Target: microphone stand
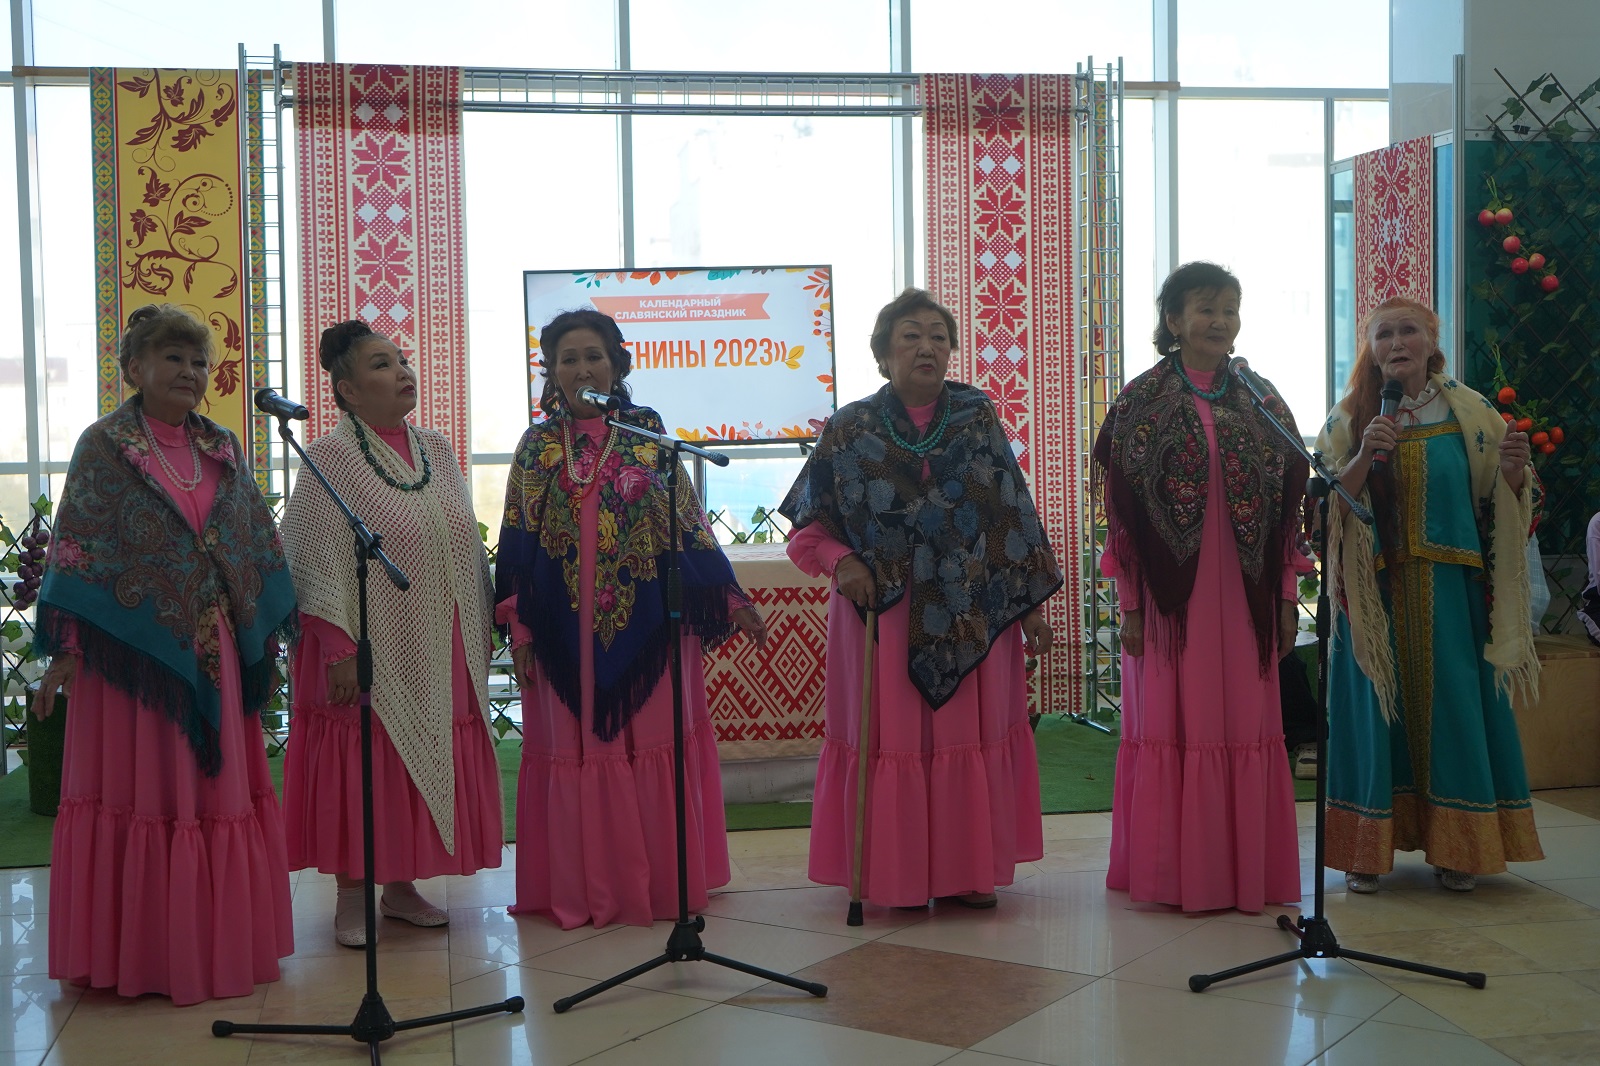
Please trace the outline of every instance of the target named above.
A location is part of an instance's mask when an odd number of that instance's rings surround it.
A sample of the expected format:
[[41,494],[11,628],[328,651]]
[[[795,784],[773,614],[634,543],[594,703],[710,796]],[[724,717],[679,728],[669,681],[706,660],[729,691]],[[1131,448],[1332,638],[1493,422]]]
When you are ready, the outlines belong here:
[[378,988],[376,912],[371,688],[373,677],[373,661],[368,629],[368,559],[376,559],[392,584],[403,593],[410,588],[409,578],[382,552],[382,537],[368,529],[346,501],[338,494],[295,437],[289,425],[289,415],[279,414],[279,435],[299,454],[304,468],[310,470],[345,517],[354,536],[358,597],[357,670],[360,716],[364,880],[366,993],[350,1025],[236,1023],[222,1019],[212,1022],[213,1036],[224,1037],[238,1033],[304,1034],[348,1036],[368,1046],[371,1065],[381,1063],[380,1044],[398,1032],[501,1012],[519,1013],[525,1005],[522,997],[511,997],[503,1002],[397,1022],[387,1009]]
[[[1331,630],[1328,589],[1329,562],[1324,551],[1317,604],[1318,668],[1317,701],[1317,753],[1315,845],[1315,880],[1312,912],[1292,921],[1288,915],[1280,913],[1275,924],[1300,940],[1297,949],[1214,973],[1192,975],[1187,982],[1192,992],[1202,992],[1212,984],[1299,959],[1349,959],[1459,981],[1479,990],[1487,985],[1484,972],[1462,972],[1341,947],[1324,913],[1324,874],[1327,790],[1328,719],[1327,715],[1328,651]],[[1329,490],[1338,492],[1361,523],[1372,525],[1373,515],[1353,498],[1326,466],[1321,452],[1308,452],[1300,438],[1284,426],[1267,407],[1265,391],[1247,370],[1237,374],[1252,396],[1255,407],[1278,432],[1309,460],[1314,474],[1308,481],[1308,495],[1318,500],[1318,515],[1323,545],[1329,528]]]
[[669,659],[673,706],[674,772],[678,916],[662,954],[552,1004],[555,1013],[562,1013],[589,998],[668,963],[687,961],[704,961],[796,988],[818,997],[827,996],[827,986],[761,968],[705,950],[700,935],[706,926],[703,915],[689,918],[685,791],[685,714],[683,701],[681,648],[682,594],[679,558],[681,534],[679,527],[678,492],[679,452],[685,452],[724,467],[729,457],[607,415],[606,423],[613,428],[653,442],[657,447],[657,467],[667,486],[669,498],[669,545],[666,560],[664,608],[669,642]]

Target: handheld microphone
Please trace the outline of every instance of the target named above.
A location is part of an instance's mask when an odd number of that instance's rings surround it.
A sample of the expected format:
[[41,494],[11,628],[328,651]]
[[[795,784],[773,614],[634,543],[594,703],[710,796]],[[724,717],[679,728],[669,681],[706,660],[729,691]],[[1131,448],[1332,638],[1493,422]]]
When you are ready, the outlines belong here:
[[[1395,379],[1389,379],[1384,384],[1381,393],[1381,399],[1380,414],[1392,418],[1398,411],[1403,394],[1403,389],[1399,381]],[[1388,462],[1388,453],[1384,450],[1374,451],[1372,462],[1376,464],[1382,464]]]
[[305,420],[309,418],[309,411],[305,406],[294,402],[280,395],[270,388],[262,388],[256,392],[254,399],[256,408],[263,412],[281,419],[292,419]]
[[577,390],[577,399],[601,411],[615,410],[621,407],[621,399],[614,395],[602,392],[591,387],[586,386]]

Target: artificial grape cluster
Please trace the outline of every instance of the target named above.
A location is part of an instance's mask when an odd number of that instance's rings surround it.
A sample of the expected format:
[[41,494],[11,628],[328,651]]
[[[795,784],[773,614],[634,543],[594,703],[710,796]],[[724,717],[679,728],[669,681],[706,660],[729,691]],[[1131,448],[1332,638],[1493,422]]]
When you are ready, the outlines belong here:
[[44,573],[46,550],[51,536],[47,530],[39,529],[18,538],[18,557],[20,562],[17,568],[17,578],[12,587],[14,603],[19,608],[29,607],[37,600]]

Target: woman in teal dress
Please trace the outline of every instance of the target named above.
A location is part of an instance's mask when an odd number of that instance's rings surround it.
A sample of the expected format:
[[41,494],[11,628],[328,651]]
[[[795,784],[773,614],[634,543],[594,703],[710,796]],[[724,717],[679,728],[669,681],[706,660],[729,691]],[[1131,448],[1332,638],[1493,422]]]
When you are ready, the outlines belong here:
[[[1361,894],[1378,890],[1378,875],[1392,871],[1395,850],[1422,850],[1447,889],[1470,891],[1478,875],[1505,871],[1507,862],[1542,859],[1510,696],[1513,687],[1536,688],[1538,666],[1529,625],[1525,541],[1530,519],[1528,435],[1510,429],[1487,400],[1444,374],[1436,314],[1414,301],[1391,298],[1368,315],[1347,394],[1330,414],[1317,445],[1342,471],[1340,481],[1374,507],[1377,525],[1367,527],[1336,502],[1325,552],[1336,609],[1329,678],[1329,801],[1326,864],[1345,871],[1348,889]],[[1377,414],[1384,380],[1398,379],[1406,395],[1394,419]]]

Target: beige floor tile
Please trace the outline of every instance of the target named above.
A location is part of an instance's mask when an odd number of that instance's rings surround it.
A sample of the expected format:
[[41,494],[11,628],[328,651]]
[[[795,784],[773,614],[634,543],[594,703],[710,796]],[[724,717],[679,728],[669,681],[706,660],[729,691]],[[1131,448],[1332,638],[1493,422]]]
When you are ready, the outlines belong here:
[[[366,975],[364,953],[348,950],[344,955],[283,960],[281,981],[268,986],[264,1009],[277,1011],[316,1008],[328,1003],[342,1010],[347,1005],[352,1016],[366,989]],[[380,954],[377,986],[385,999],[419,999],[448,997],[450,988],[447,951],[404,952],[385,957]]]
[[1033,864],[1042,872],[1073,871],[1106,871],[1109,867],[1109,837],[1065,839],[1047,842],[1045,855]]
[[1340,1041],[1313,1062],[1313,1066],[1415,1066],[1420,1063],[1448,1063],[1452,1066],[1515,1066],[1515,1061],[1474,1038],[1463,1034],[1442,1032],[1370,1021]]
[[58,1036],[44,1061],[50,1066],[169,1066],[180,1063],[201,1066],[235,1066],[246,1062],[252,1050],[249,1038],[216,1038],[211,1031],[211,1021],[219,1016],[246,1022],[257,1020],[259,1008],[231,1010],[239,1001],[220,1001],[179,1009],[160,997],[142,997],[135,1001],[123,1001],[115,1008],[96,1010],[87,1003],[87,995]]
[[[1418,904],[1418,894],[1406,892],[1382,892],[1370,895],[1341,892],[1324,894],[1324,916],[1342,943],[1346,936],[1396,931],[1458,928],[1458,922]],[[1276,912],[1290,913],[1291,918],[1310,913],[1312,902],[1309,898],[1304,903],[1304,910],[1278,907],[1260,915],[1252,915],[1230,912],[1219,915],[1219,920],[1244,924],[1276,926]]]
[[1192,920],[1177,914],[1109,911],[1105,900],[1109,895],[1122,899],[1121,894],[1105,894],[1100,900],[1062,900],[1005,892],[995,910],[974,911],[941,902],[931,919],[892,934],[879,941],[1100,976],[1190,931]]
[[1513,872],[1530,880],[1541,881],[1565,878],[1579,878],[1600,877],[1600,822],[1591,825],[1559,827],[1540,831],[1540,840],[1546,858],[1540,862],[1519,863],[1512,865]]
[[1316,803],[1307,801],[1302,801],[1295,804],[1297,826],[1314,826],[1316,819]]
[[0,1066],[39,1066],[47,1053],[43,1050],[35,1051],[0,1051]]
[[[1424,889],[1404,891],[1394,894],[1455,924],[1470,927],[1600,919],[1600,910],[1577,901],[1552,888],[1516,877],[1513,881],[1480,884],[1476,890],[1466,893]],[[1381,893],[1371,899],[1381,898],[1389,894]]]
[[489,907],[451,910],[449,946],[452,953],[507,964],[530,958],[551,950],[580,942],[605,933],[589,925],[564,931],[550,919],[538,915],[512,916],[504,908]]
[[1552,790],[1545,790],[1534,793],[1535,799],[1551,804],[1593,819],[1600,820],[1600,787],[1588,787]]
[[[1133,902],[1125,892],[1110,891],[1106,887],[1106,875],[1104,870],[1041,872],[1000,890],[1002,908],[1006,906],[1006,900],[1013,896],[1035,896],[1053,899],[1069,906],[1074,917],[1099,917],[1116,918],[1142,914],[1182,916],[1176,908],[1161,904]],[[1187,916],[1194,920],[1206,920],[1213,916],[1208,914],[1203,916]]]
[[[320,1035],[259,1034],[252,1037],[251,1064],[285,1064],[327,1066],[361,1060],[361,1047],[348,1036]],[[379,1045],[383,1061],[417,1066],[431,1058],[443,1057],[446,1063],[453,1057],[453,1037],[449,1024],[399,1032]],[[316,1025],[350,1025],[361,1002],[358,996],[343,1004],[332,999],[318,1004],[299,1004],[293,1007],[263,1009],[259,1021],[263,1024]],[[449,997],[394,997],[384,994],[384,1004],[396,1022],[438,1014],[450,1010]]]
[[[1458,928],[1362,934],[1340,937],[1342,947],[1392,958],[1466,972],[1480,972],[1490,975],[1534,973],[1544,969],[1528,958],[1482,935],[1481,930]],[[1391,968],[1363,962],[1356,963],[1382,979],[1387,979],[1383,971],[1395,972]]]
[[48,910],[49,892],[49,867],[33,867],[29,868],[0,869],[0,916],[42,914]]
[[[1203,994],[1254,1001],[1367,1019],[1397,998],[1394,990],[1350,963],[1338,960],[1301,959],[1287,962],[1210,986]],[[1113,979],[1187,990],[1191,975],[1216,973],[1229,968],[1271,958],[1296,948],[1298,942],[1287,932],[1214,920],[1112,972]]]
[[809,888],[723,893],[713,897],[705,914],[793,929],[798,929],[870,940],[927,919],[932,911],[906,911],[864,903],[863,908],[864,925],[850,928],[846,923],[849,912],[849,894],[845,889],[829,886],[814,886]]
[[796,828],[732,833],[728,837],[729,854],[731,859],[739,861],[749,858],[806,858],[809,853],[810,828]]
[[1394,975],[1393,971],[1383,979],[1401,993],[1480,1039],[1600,1030],[1600,993],[1559,974],[1540,973],[1491,976],[1485,989],[1475,990],[1456,982],[1409,974]]
[[730,860],[732,877],[724,891],[731,892],[802,888],[812,886],[808,871],[808,861],[804,856],[792,857],[771,857],[754,856],[739,860]]
[[1600,877],[1544,880],[1539,883],[1543,886],[1593,908],[1600,908]]
[[[716,1005],[689,1018],[602,1053],[585,1062],[585,1066],[659,1066],[663,1063],[743,1063],[757,1061],[763,1066],[814,1066],[818,1063],[870,1063],[877,1066],[930,1066],[948,1059],[956,1049],[727,1005]],[[752,1059],[753,1049],[759,1049],[759,1059]]]
[[1534,961],[1539,969],[1549,971],[1575,970],[1595,965],[1600,959],[1600,918],[1583,921],[1557,921],[1481,927],[1476,931]]
[[[1579,825],[1593,825],[1600,819],[1600,815],[1587,813],[1584,801],[1575,797],[1563,801],[1559,792],[1535,794],[1533,803],[1536,825],[1541,831],[1550,828]],[[1595,803],[1595,810],[1600,812],[1600,800]]]
[[1498,1038],[1487,1041],[1489,1045],[1502,1051],[1523,1066],[1591,1066],[1600,1061],[1600,1031],[1580,1031],[1576,1032]]
[[942,1062],[939,1066],[1018,1066],[1022,1064],[1028,1066],[1027,1060],[999,1056],[971,1050],[966,1050]]
[[[446,950],[448,946],[448,927],[421,928],[404,921],[378,915],[377,919],[378,949],[380,959],[397,954]],[[342,945],[336,939],[331,911],[311,918],[295,915],[295,959],[326,957],[361,956],[361,949]]]
[[48,926],[47,913],[0,915],[0,979],[8,976],[46,973],[48,969]]
[[[837,953],[859,946],[859,939],[708,916],[702,938],[703,947],[710,952],[779,973],[791,973]],[[545,953],[533,960],[537,968],[599,980],[627,970],[662,954],[673,923],[657,922],[652,928],[624,927],[597,939]],[[763,979],[703,960],[666,964],[629,982],[641,987],[720,1002],[763,983]]]
[[1306,1063],[1362,1023],[1358,1019],[1117,980],[1102,979],[983,1041],[973,1050],[1061,1066],[1083,1063]]
[[[1571,970],[1564,972],[1565,976],[1588,988],[1600,991],[1600,969],[1588,969],[1586,970]],[[1592,963],[1600,963],[1600,959],[1594,959]]]
[[1463,1033],[1461,1028],[1407,996],[1399,995],[1390,1004],[1373,1016],[1373,1021],[1424,1029],[1431,1029],[1443,1032]]
[[954,1047],[967,1047],[1065,996],[1093,979],[1080,974],[881,943],[870,943],[832,957],[798,972],[796,976],[828,985],[828,997],[796,997],[780,984],[765,984],[729,1002],[733,1005],[768,1010],[793,1017]]
[[609,990],[558,1015],[551,1006],[556,1000],[583,990],[593,982],[520,964],[464,982],[453,989],[456,1010],[520,996],[526,1000],[525,1010],[517,1014],[496,1014],[455,1024],[456,1059],[463,1064],[493,1064],[497,1066],[559,1066],[576,1062],[711,1007],[705,1000],[662,993],[626,985]]
[[8,988],[0,1016],[10,1020],[9,1026],[0,1024],[0,1053],[9,1052],[37,1051],[42,1056],[66,1022],[83,995],[82,990],[67,983],[54,980],[43,974],[14,975],[6,980]]
[[492,907],[510,907],[515,901],[515,867],[507,855],[500,868],[483,870],[469,876],[451,876],[441,879],[445,885],[444,900],[428,895],[439,905],[452,909]]
[[449,956],[450,982],[452,986],[456,985],[502,968],[507,964],[451,953]]
[[1051,851],[1053,842],[1076,839],[1097,838],[1108,839],[1111,835],[1111,818],[1109,813],[1091,813],[1050,814],[1042,817],[1043,837],[1047,852]]

